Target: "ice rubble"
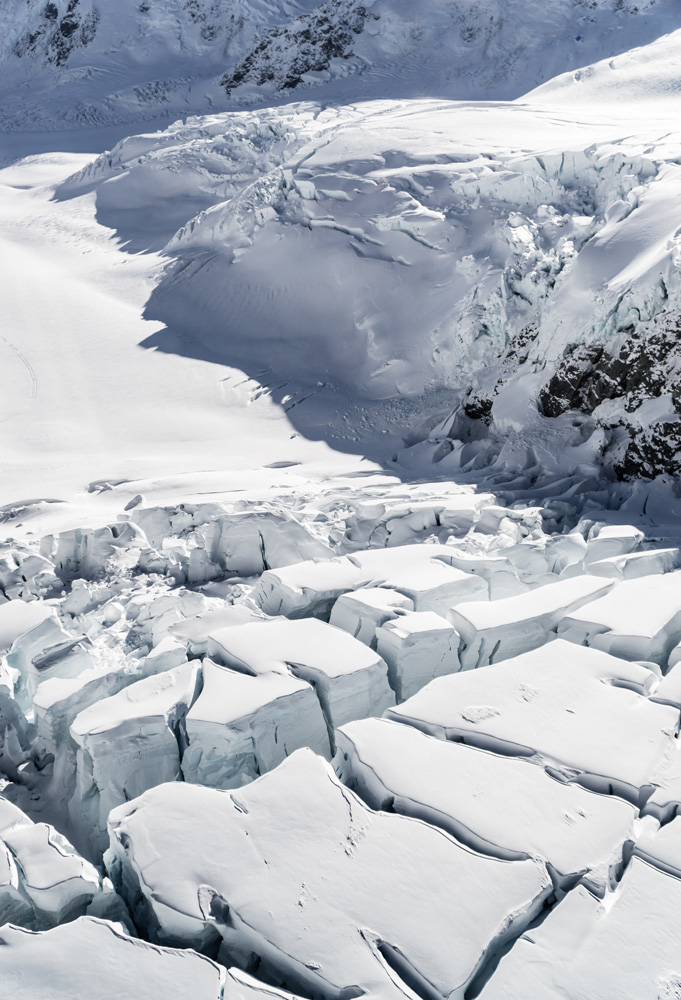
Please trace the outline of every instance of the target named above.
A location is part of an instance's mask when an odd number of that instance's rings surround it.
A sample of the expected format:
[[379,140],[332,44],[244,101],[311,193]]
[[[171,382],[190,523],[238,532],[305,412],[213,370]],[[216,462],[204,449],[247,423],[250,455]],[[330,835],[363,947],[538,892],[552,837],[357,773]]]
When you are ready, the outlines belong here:
[[371,807],[413,816],[447,831],[461,843],[490,856],[514,860],[526,857],[541,858],[562,888],[570,888],[579,879],[600,895],[615,883],[623,868],[625,851],[632,837],[636,809],[618,797],[597,795],[571,783],[557,781],[543,769],[525,761],[481,750],[459,743],[437,740],[415,729],[386,720],[371,719],[348,724],[337,733],[338,752],[334,764],[341,779]]
[[658,677],[649,667],[558,639],[539,648],[480,670],[466,671],[436,680],[406,702],[386,712],[388,718],[408,723],[431,735],[514,756],[528,757],[550,768],[561,780],[572,780],[601,793],[613,792],[636,804],[643,804],[652,787],[653,771],[678,730],[678,709],[652,701],[646,696],[655,688]]
[[0,951],[0,976],[11,1000],[34,1000],[38,996],[58,1000],[73,1000],[77,996],[91,1000],[119,1000],[124,997],[140,1000],[157,1000],[161,996],[185,996],[201,1000],[222,1000],[226,973],[216,963],[191,951],[162,948],[129,936],[119,924],[85,916],[73,922],[37,934],[11,925],[3,927]]
[[[349,986],[379,996],[403,996],[412,983],[434,996],[460,997],[491,949],[521,930],[539,911],[552,886],[545,868],[538,860],[500,861],[463,848],[447,835],[415,819],[372,812],[355,795],[338,783],[328,765],[309,751],[300,750],[267,775],[232,794],[185,784],[162,785],[114,811],[110,818],[111,848],[106,861],[117,885],[133,909],[136,922],[157,940],[180,943],[216,953],[229,964],[259,963],[260,972],[284,979],[288,987],[331,998],[344,995]],[[451,941],[447,950],[439,947],[443,933]]]

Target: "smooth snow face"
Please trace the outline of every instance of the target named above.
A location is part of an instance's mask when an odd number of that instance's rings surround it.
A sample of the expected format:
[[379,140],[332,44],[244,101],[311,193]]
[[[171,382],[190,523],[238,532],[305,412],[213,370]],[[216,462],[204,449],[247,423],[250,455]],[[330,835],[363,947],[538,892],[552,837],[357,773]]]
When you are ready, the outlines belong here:
[[511,953],[501,960],[498,970],[481,994],[487,1000],[557,1000],[568,995],[575,1000],[609,1000],[614,995],[635,996],[641,1000],[671,999],[679,989],[678,960],[678,940],[672,915],[680,902],[681,882],[634,858],[617,892],[605,908],[582,887],[575,889],[541,926],[519,940]]
[[433,739],[417,730],[385,720],[374,719],[353,723],[340,729],[335,765],[343,781],[373,807],[419,818],[451,833],[458,841],[482,853],[509,860],[530,857],[543,858],[563,886],[571,886],[580,877],[598,895],[614,885],[623,865],[623,848],[631,836],[635,808],[618,798],[594,794],[576,785],[558,782],[542,768],[517,758],[501,756],[458,743]]
[[439,738],[467,742],[482,749],[531,758],[555,770],[565,780],[575,780],[592,789],[614,792],[637,804],[650,792],[654,767],[675,738],[679,714],[673,707],[652,702],[646,696],[657,684],[657,676],[645,665],[627,662],[603,652],[557,640],[535,650],[485,668],[438,679],[403,704],[386,712],[389,718],[409,724]]
[[199,1000],[221,1000],[225,973],[215,963],[193,952],[161,948],[128,936],[121,926],[90,917],[83,917],[76,921],[37,935],[15,926],[3,927],[3,945],[0,949],[0,975],[9,995],[15,1000],[32,1000],[37,996],[49,996],[55,1000],[72,1000],[76,997],[87,997],[93,1000],[111,1000],[127,996],[147,1000],[164,995],[190,996]]
[[[325,997],[335,997],[349,985],[382,997],[402,997],[412,982],[428,984],[434,995],[460,997],[491,948],[537,913],[552,884],[542,863],[534,860],[504,862],[467,851],[445,834],[413,819],[371,812],[355,795],[338,783],[327,765],[308,751],[298,751],[275,771],[231,795],[184,784],[165,785],[114,811],[110,817],[111,847],[107,864],[142,921],[160,938],[205,948],[221,937],[221,955],[252,959],[282,970],[289,984]],[[439,945],[443,934],[452,944],[444,950]]]

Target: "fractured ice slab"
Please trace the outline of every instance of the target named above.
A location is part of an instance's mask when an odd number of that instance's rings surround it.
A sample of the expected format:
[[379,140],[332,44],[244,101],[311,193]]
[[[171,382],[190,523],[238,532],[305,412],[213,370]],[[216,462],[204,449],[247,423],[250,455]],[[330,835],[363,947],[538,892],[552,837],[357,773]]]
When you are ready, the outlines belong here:
[[447,545],[408,545],[385,549],[373,549],[353,553],[349,558],[358,565],[362,572],[369,575],[374,585],[379,584],[392,588],[409,597],[413,602],[415,611],[432,611],[443,615],[456,601],[478,600],[489,596],[488,585],[484,579],[459,569],[452,565],[452,555]]
[[267,615],[285,615],[291,618],[299,618],[312,615],[328,618],[332,605],[342,594],[365,585],[370,585],[370,580],[363,575],[356,565],[345,556],[333,559],[319,561],[309,560],[263,573],[252,594],[253,599]]
[[650,701],[645,695],[657,684],[657,676],[644,666],[557,639],[547,645],[498,664],[437,679],[406,702],[386,712],[387,717],[410,724],[432,735],[511,755],[528,757],[551,768],[565,780],[574,780],[599,792],[613,792],[637,804],[650,791],[652,774],[672,741],[678,725],[678,709]]
[[233,967],[227,970],[224,991],[224,1000],[298,1000],[293,994],[270,985],[266,985],[236,967]]
[[50,826],[44,823],[19,826],[3,835],[3,840],[14,856],[20,868],[20,884],[33,909],[34,920],[31,926],[48,927],[82,914],[102,888],[101,877],[95,867],[78,855],[68,841]]
[[39,625],[47,618],[53,615],[52,607],[41,601],[26,602],[22,600],[12,600],[0,605],[0,652],[7,650],[22,634]]
[[105,649],[106,655],[99,655],[92,658],[92,665],[87,666],[76,677],[52,677],[39,683],[33,698],[34,715],[37,726],[36,750],[40,756],[55,755],[63,752],[70,741],[69,734],[70,727],[78,714],[97,702],[114,695],[130,684],[188,662],[185,645],[169,634],[157,644],[147,656],[140,659],[128,658]]
[[266,614],[283,614],[289,617],[315,616],[328,617],[332,604],[344,593],[364,587],[383,587],[395,590],[411,599],[417,611],[430,610],[443,614],[452,604],[462,601],[480,599],[488,597],[488,584],[479,577],[461,570],[452,565],[453,554],[447,545],[423,544],[357,551],[348,556],[322,561],[308,561],[264,573],[254,591],[253,598]]
[[382,808],[419,818],[451,833],[460,842],[480,852],[505,859],[537,857],[546,862],[563,888],[582,876],[594,890],[602,894],[614,881],[623,866],[623,849],[631,834],[636,813],[632,805],[614,796],[602,796],[574,784],[557,781],[542,768],[520,759],[497,755],[459,743],[438,740],[415,729],[383,719],[369,719],[348,724],[336,733],[338,750],[334,763],[340,778],[374,809]]
[[681,743],[678,738],[669,743],[652,776],[651,783],[653,790],[643,809],[643,813],[656,817],[661,822],[667,822],[681,812]]
[[0,761],[6,774],[16,780],[18,767],[29,759],[33,746],[34,731],[27,719],[22,707],[15,698],[15,683],[16,673],[9,668],[6,663],[0,661]]
[[0,951],[0,978],[8,1000],[34,1000],[48,997],[52,1000],[133,1000],[156,1000],[173,997],[195,1000],[221,1000],[225,972],[212,961],[191,951],[162,948],[128,936],[120,925],[92,917],[84,916],[72,922],[41,933],[35,933],[12,926],[2,928]]
[[115,895],[108,880],[103,881],[97,869],[76,853],[72,845],[51,826],[45,823],[34,824],[20,809],[0,795],[0,922],[11,921],[33,929],[48,927],[83,914],[95,900],[102,912],[119,912],[122,904]]
[[633,854],[662,871],[681,879],[681,817],[678,816],[660,828],[655,821],[651,819],[647,821],[645,829],[640,832],[633,849]]
[[633,858],[615,894],[602,903],[581,886],[569,893],[540,926],[525,933],[505,956],[480,995],[482,1000],[613,1000],[674,1000],[681,991],[681,971],[679,964],[681,941],[678,913],[681,906],[681,881],[652,867],[639,858]]
[[461,655],[462,667],[471,668],[508,658],[535,648],[546,642],[550,634],[568,612],[607,592],[613,585],[612,581],[585,576],[579,576],[538,587],[527,593],[499,600],[470,602],[451,608],[447,616],[460,635],[465,647]]
[[661,575],[624,580],[611,592],[568,614],[558,627],[559,634],[573,642],[590,645],[629,660],[650,660],[665,666],[672,647],[681,640],[681,570]]
[[595,562],[590,563],[588,569],[590,575],[609,577],[616,579],[632,579],[644,576],[667,573],[681,568],[681,548],[664,548],[646,550],[623,555],[614,556]]
[[389,621],[376,630],[376,649],[388,665],[389,678],[398,702],[410,697],[436,677],[457,672],[461,667],[459,656],[460,636],[448,621],[432,611],[408,613]]
[[527,925],[552,890],[546,867],[537,860],[501,861],[467,850],[442,831],[408,817],[373,812],[338,782],[328,764],[308,750],[300,750],[273,771],[237,792],[228,793],[179,782],[160,786],[114,810],[110,817],[111,846],[106,863],[116,883],[135,910],[136,921],[157,939],[219,952],[221,962],[259,968],[259,974],[306,994],[335,1000],[364,993],[403,1000],[413,986],[423,996],[459,999],[490,951]]
[[298,620],[278,619],[219,629],[209,635],[209,654],[223,664],[253,675],[272,672],[290,673],[314,686],[330,731],[353,719],[380,714],[396,700],[389,685],[387,667],[379,655],[344,631],[314,618]]
[[311,685],[288,674],[270,672],[254,675],[246,674],[217,665],[206,658],[203,662],[203,689],[185,718],[187,746],[182,758],[182,771],[185,780],[219,788],[237,788],[274,767],[296,749],[307,746],[326,757],[330,755],[329,735],[319,702]]
[[644,532],[632,525],[606,525],[591,529],[587,542],[584,558],[585,564],[623,555],[635,551],[644,539]]
[[69,664],[69,655],[75,651],[77,656],[83,650],[79,644],[82,637],[76,639],[63,629],[53,611],[50,616],[43,619],[16,639],[7,654],[7,662],[12,669],[18,671],[20,679],[16,692],[22,701],[28,700],[28,705],[40,681],[51,676],[75,676],[90,663],[84,659],[72,659]]
[[330,624],[347,632],[365,644],[376,648],[376,629],[403,611],[413,611],[413,603],[411,599],[391,589],[378,587],[370,587],[343,594],[333,605],[330,618]]
[[106,819],[111,809],[157,783],[180,779],[180,745],[183,740],[183,719],[199,692],[201,675],[198,660],[136,682],[115,695],[90,706],[77,716],[70,729],[71,737],[78,746],[76,788],[70,808],[75,825],[92,831],[90,842],[95,852],[106,843]]

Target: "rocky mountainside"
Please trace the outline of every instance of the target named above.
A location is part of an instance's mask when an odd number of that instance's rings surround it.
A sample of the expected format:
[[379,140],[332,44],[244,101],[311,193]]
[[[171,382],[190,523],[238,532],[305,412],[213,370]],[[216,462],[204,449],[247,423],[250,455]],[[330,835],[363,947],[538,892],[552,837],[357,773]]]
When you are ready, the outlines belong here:
[[325,99],[436,95],[456,99],[515,98],[556,75],[620,53],[678,26],[676,6],[672,0],[557,0],[548,7],[534,0],[331,0],[320,4],[313,0],[119,0],[115,4],[91,0],[6,0],[0,12],[0,83],[3,126],[10,128],[49,128],[178,116],[291,99],[293,92]]

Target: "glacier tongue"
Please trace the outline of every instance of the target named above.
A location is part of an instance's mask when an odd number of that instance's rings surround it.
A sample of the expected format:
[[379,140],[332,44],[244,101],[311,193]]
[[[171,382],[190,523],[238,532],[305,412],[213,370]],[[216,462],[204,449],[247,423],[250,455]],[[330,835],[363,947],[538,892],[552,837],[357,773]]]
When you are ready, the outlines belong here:
[[6,128],[0,176],[2,312],[0,639],[0,981],[18,1000],[176,996],[220,1000],[494,1000],[671,1000],[680,996],[678,909],[681,874],[681,348],[681,150],[679,116],[681,24],[676,0],[447,0],[118,0],[6,0],[0,7],[0,119]]

